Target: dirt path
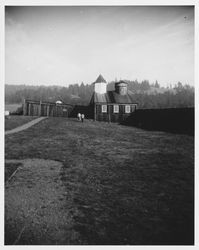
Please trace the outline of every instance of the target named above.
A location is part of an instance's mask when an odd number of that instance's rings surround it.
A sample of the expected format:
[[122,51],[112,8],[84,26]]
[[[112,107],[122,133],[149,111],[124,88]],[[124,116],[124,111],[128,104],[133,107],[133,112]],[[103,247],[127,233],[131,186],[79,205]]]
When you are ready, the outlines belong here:
[[18,127],[11,130],[5,131],[5,135],[7,135],[19,132],[29,128],[30,127],[36,124],[44,119],[48,118],[46,117],[40,117],[38,118],[37,118],[23,125]]
[[[5,195],[5,244],[12,245],[25,244],[67,244],[72,243],[71,239],[76,237],[74,233],[71,229],[69,235],[67,235],[68,229],[71,225],[71,217],[69,212],[70,202],[69,196],[62,184],[60,173],[63,164],[57,161],[38,159],[26,159],[24,160],[6,160],[7,163],[20,162],[22,165],[18,171],[6,182]],[[66,200],[68,201],[66,205]]]

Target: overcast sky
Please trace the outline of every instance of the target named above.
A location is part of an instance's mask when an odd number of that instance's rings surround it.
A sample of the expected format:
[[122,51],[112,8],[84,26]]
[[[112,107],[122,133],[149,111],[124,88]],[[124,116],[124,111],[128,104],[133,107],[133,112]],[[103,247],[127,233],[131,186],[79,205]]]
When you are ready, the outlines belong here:
[[118,7],[114,6],[108,7],[70,7],[66,6],[52,7],[22,7],[19,6],[15,7],[6,7],[5,20],[5,49],[6,84],[64,85],[83,82],[89,84],[96,80],[100,72],[107,81],[118,79],[141,80],[148,79],[151,83],[157,80],[162,86],[166,86],[170,84],[175,84],[179,81],[185,84],[194,85],[194,11],[193,7],[183,7],[176,6],[168,7],[164,6],[156,7],[141,7],[137,6],[125,7]]

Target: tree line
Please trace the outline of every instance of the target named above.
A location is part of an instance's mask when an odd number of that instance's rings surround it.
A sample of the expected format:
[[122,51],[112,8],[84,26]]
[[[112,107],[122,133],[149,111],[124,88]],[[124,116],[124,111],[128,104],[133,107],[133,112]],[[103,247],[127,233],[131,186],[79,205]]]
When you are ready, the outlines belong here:
[[[145,80],[141,82],[136,81],[130,81],[126,80],[128,83],[128,88],[129,92],[133,94],[135,102],[139,104],[139,108],[169,108],[190,107],[194,107],[194,87],[187,85],[183,85],[182,83],[178,82],[175,86],[171,86],[166,88],[161,87],[157,81],[154,83],[150,84],[148,80]],[[28,99],[38,101],[42,100],[43,101],[55,102],[59,99],[65,103],[77,105],[88,105],[92,96],[93,92],[93,85],[84,84],[83,82],[80,84],[72,84],[67,87],[53,86],[38,86],[16,85],[5,85],[5,102],[8,104],[18,103],[22,103],[23,99]],[[114,90],[114,81],[108,83],[107,90]]]

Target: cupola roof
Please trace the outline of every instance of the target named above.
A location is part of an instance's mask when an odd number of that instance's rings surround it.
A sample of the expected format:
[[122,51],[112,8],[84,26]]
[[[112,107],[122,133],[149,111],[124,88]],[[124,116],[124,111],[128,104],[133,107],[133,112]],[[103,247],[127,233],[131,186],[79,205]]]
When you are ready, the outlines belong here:
[[100,82],[108,83],[106,81],[101,74],[100,74],[94,83],[102,83]]

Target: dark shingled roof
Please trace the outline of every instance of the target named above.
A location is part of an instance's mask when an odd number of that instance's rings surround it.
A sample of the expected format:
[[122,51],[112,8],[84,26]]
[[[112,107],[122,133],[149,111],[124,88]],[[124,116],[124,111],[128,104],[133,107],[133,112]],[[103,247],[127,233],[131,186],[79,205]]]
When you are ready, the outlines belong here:
[[129,93],[126,94],[128,95],[120,95],[114,91],[108,91],[107,93],[103,94],[94,93],[91,99],[91,103],[111,103],[126,104],[130,104],[135,103],[133,99],[133,95]]
[[106,83],[106,81],[101,74],[100,74],[94,83],[99,83],[103,82]]
[[126,84],[127,86],[128,82],[124,80],[120,80],[120,81],[115,83],[115,85]]

